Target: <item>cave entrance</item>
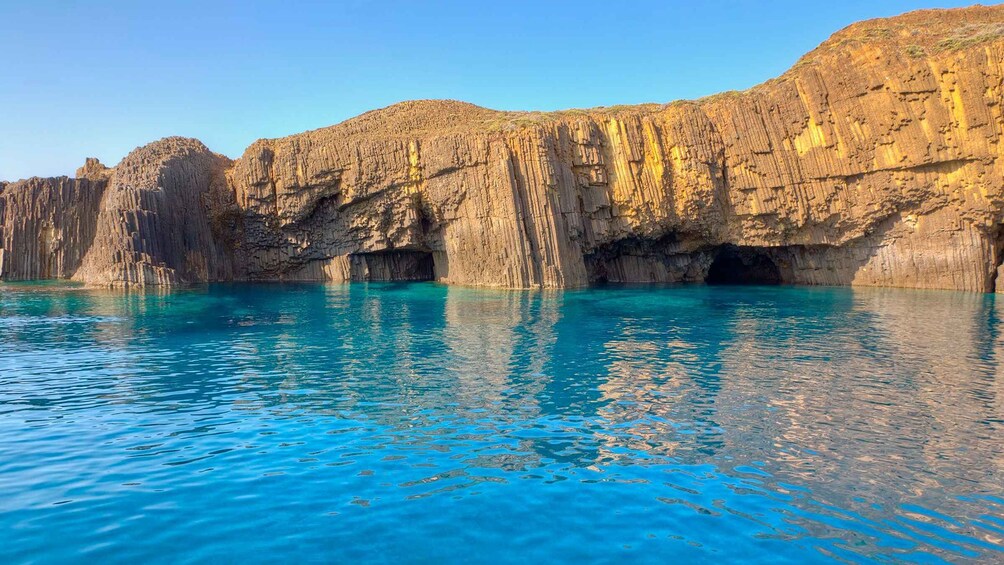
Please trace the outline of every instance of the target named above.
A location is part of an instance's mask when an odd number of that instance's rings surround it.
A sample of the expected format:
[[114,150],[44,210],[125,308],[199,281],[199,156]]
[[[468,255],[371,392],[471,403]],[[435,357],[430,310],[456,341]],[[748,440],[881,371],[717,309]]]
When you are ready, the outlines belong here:
[[993,260],[989,275],[989,280],[986,291],[1000,293],[1004,292],[1004,224],[999,224],[996,228],[994,235]]
[[710,285],[780,285],[782,281],[780,270],[769,254],[762,249],[754,247],[742,247],[731,245],[725,245],[720,248],[710,266],[705,282]]
[[432,252],[409,250],[395,250],[366,253],[350,254],[350,281],[429,281],[434,280],[434,264]]

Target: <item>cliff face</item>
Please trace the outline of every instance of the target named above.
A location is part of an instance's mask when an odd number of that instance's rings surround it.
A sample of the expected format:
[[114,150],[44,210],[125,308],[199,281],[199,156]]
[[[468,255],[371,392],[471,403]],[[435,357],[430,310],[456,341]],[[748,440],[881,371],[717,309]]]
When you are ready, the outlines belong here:
[[[690,102],[552,113],[498,112],[454,101],[405,102],[334,126],[281,139],[257,141],[234,163],[193,141],[171,138],[137,150],[111,171],[91,162],[81,173],[91,180],[36,179],[7,186],[0,194],[4,254],[0,274],[4,278],[69,277],[98,284],[167,284],[213,280],[331,280],[434,279],[449,283],[514,288],[581,286],[593,282],[745,281],[994,290],[1004,245],[1004,168],[1001,145],[1004,86],[1004,7],[977,7],[960,10],[916,12],[895,18],[858,23],[836,34],[781,77],[747,91]],[[45,225],[76,234],[62,252],[43,242]]]
[[105,183],[84,178],[74,179],[61,177],[48,179],[35,178],[8,184],[0,183],[0,280],[29,280],[71,277],[77,270],[86,251],[91,248],[96,228],[96,218]]

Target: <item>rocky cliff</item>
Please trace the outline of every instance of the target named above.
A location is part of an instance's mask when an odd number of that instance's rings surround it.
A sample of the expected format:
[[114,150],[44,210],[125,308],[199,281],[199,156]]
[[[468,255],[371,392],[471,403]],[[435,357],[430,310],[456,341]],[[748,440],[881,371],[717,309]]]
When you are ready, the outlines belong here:
[[600,281],[665,282],[687,281],[862,285],[993,291],[1004,252],[1004,116],[1004,6],[961,9],[923,12],[855,24],[837,33],[782,76],[744,92],[727,93],[695,101],[549,113],[499,112],[455,101],[412,101],[371,112],[331,127],[279,139],[256,141],[236,162],[215,154],[193,139],[169,138],[136,150],[112,170],[90,161],[75,179],[34,179],[0,186],[0,278],[72,278],[97,285],[169,284],[218,280],[426,280],[504,288],[573,287]]

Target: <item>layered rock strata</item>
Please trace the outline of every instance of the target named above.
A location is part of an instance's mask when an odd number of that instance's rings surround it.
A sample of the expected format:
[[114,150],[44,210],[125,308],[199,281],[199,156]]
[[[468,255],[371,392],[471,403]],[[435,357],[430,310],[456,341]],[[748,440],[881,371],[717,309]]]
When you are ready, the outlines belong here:
[[72,278],[93,284],[140,285],[229,280],[422,280],[503,288],[577,287],[597,282],[766,282],[995,291],[1004,248],[1004,186],[1002,97],[1004,93],[1004,6],[921,12],[855,24],[836,34],[782,76],[747,91],[676,103],[548,113],[499,112],[453,101],[412,101],[362,115],[336,126],[283,138],[257,141],[235,162],[214,154],[197,141],[171,137],[135,151],[112,170],[90,161],[78,174],[82,179],[31,179],[0,188],[3,278]]

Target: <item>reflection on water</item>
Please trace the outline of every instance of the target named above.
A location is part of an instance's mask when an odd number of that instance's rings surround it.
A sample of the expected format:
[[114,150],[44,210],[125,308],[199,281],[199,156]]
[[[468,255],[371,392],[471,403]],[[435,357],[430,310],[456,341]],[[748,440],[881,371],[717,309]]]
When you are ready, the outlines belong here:
[[120,294],[53,285],[0,285],[0,560],[9,561],[263,560],[280,555],[288,559],[363,561],[651,561],[707,559],[796,562],[838,560],[998,561],[1004,558],[1004,388],[1001,377],[1003,303],[991,296],[916,291],[726,287],[619,288],[549,293],[479,291],[426,284],[219,285],[161,294]]

